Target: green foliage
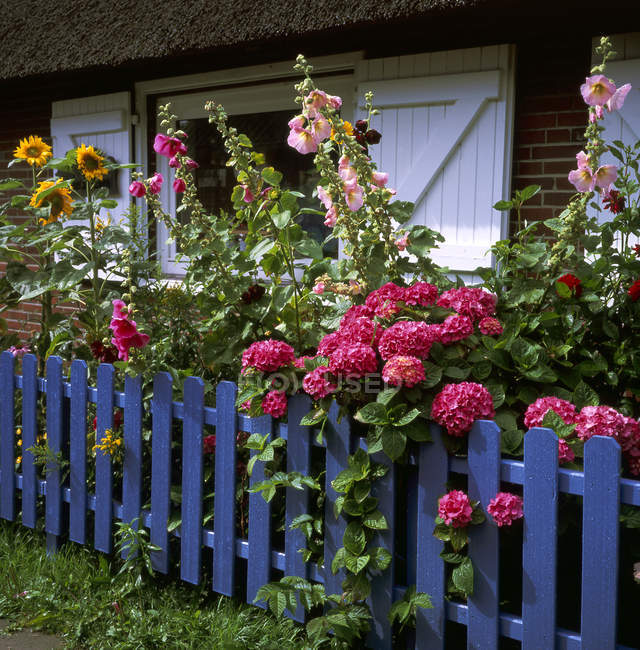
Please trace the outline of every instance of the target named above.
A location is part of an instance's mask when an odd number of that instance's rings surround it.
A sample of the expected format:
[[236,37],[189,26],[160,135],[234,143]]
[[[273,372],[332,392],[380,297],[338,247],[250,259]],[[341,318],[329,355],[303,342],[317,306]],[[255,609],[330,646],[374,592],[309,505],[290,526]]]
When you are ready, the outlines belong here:
[[406,590],[401,600],[394,602],[389,612],[388,618],[391,624],[399,623],[401,631],[407,624],[415,628],[415,620],[416,612],[418,607],[429,609],[433,608],[431,600],[428,594],[421,592],[416,592],[416,585],[411,585]]

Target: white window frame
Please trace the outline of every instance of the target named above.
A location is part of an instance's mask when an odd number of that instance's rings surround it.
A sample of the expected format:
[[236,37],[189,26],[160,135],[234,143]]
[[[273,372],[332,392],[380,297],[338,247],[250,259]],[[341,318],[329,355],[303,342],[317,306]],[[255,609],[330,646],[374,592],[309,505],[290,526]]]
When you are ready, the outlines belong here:
[[[253,113],[295,109],[293,84],[300,79],[300,74],[292,69],[292,61],[218,71],[207,73],[160,79],[137,83],[135,87],[135,105],[138,118],[135,124],[135,158],[142,163],[145,175],[150,176],[155,170],[148,169],[148,125],[156,122],[156,116],[147,114],[148,97],[157,95],[159,103],[171,102],[173,112],[183,119],[206,116],[203,106],[206,100],[214,100],[224,106],[228,114]],[[343,98],[342,117],[352,122],[356,109],[356,66],[363,57],[363,52],[349,52],[313,59],[314,79],[330,93],[339,95]],[[179,278],[185,274],[185,264],[175,261],[175,245],[169,242],[167,230],[163,223],[157,222],[157,241],[163,274]],[[160,197],[164,207],[170,214],[175,214],[175,196],[171,189],[172,176],[166,159],[159,156],[157,171],[163,174],[165,181]]]

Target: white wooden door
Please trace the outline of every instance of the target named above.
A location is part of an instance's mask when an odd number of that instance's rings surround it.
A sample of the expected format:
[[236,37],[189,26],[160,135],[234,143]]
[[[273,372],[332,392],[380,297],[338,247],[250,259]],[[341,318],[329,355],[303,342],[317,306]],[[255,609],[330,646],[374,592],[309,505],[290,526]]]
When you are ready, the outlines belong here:
[[[389,173],[389,186],[396,188],[398,199],[416,203],[412,223],[425,225],[442,233],[446,241],[433,255],[434,261],[466,276],[477,267],[492,265],[492,260],[487,251],[494,242],[506,236],[508,215],[493,210],[492,205],[510,194],[511,151],[512,143],[514,50],[511,45],[495,46],[363,61],[359,65],[358,96],[361,102],[366,91],[374,90],[374,105],[381,113],[372,119],[372,127],[382,132],[382,142],[369,149],[380,170]],[[359,105],[359,114],[363,117],[363,107]]]

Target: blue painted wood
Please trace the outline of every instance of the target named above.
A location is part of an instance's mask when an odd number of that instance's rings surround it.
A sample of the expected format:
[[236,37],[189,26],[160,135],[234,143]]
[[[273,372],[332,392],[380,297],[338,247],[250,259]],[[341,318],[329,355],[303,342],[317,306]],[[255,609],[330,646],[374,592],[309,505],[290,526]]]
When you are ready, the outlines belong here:
[[584,469],[585,479],[583,514],[581,635],[583,640],[582,646],[583,650],[598,650],[615,647],[617,614],[617,587],[619,552],[620,447],[614,439],[595,435],[585,445]]
[[[499,535],[497,526],[489,516],[488,521],[481,525],[469,526],[469,553],[474,569],[474,593],[468,600],[468,634],[467,648],[475,650],[487,650],[498,647],[499,631],[499,596],[498,592],[499,576]],[[471,500],[480,502],[485,513],[490,501],[500,490],[500,458],[501,436],[499,427],[492,421],[476,421],[470,433],[468,449],[468,493]]]
[[[122,521],[131,523],[134,529],[138,529],[140,525],[139,521],[142,505],[142,377],[126,376],[125,383],[124,434],[123,485],[123,512]],[[123,558],[127,558],[129,554],[129,548],[123,548],[121,553]]]
[[[100,450],[96,450],[96,465],[95,520],[94,543],[95,548],[105,553],[111,553],[113,544],[112,535],[112,501],[113,485],[111,456]],[[100,443],[105,434],[106,430],[113,430],[114,386],[114,367],[109,364],[100,364],[97,373],[97,411],[96,444]]]
[[[312,430],[309,426],[300,425],[300,421],[311,409],[311,399],[305,395],[297,395],[289,398],[288,409],[287,472],[298,472],[305,476],[309,475],[311,471]],[[300,529],[291,529],[291,523],[297,517],[310,512],[310,500],[309,489],[305,487],[302,491],[292,488],[286,488],[285,533],[285,575],[307,578],[307,565],[304,561],[300,551],[306,547],[306,538]],[[304,622],[305,616],[304,608],[299,605],[291,617],[298,622]]]
[[87,452],[87,364],[81,360],[74,360],[71,366],[70,377],[71,390],[70,405],[70,487],[71,491],[69,513],[70,539],[80,544],[86,544],[86,526],[87,492],[86,480],[87,468],[86,464]]
[[[248,533],[249,555],[247,561],[247,603],[254,603],[258,589],[271,580],[272,529],[271,510],[271,504],[264,501],[261,493],[249,493],[249,518]],[[250,482],[250,487],[265,479],[263,462],[258,461],[254,464]],[[273,419],[269,416],[267,420],[268,431],[273,431]],[[262,600],[254,604],[264,609],[266,608],[266,603]],[[255,455],[257,451],[251,450],[251,456]],[[271,440],[272,432],[266,440]]]
[[32,354],[27,354],[23,356],[22,367],[22,480],[22,522],[25,527],[36,528],[36,510],[38,490],[37,475],[37,470],[32,452],[26,450],[35,446],[37,438],[38,388],[37,382],[38,362],[36,356]]
[[162,550],[151,552],[152,565],[155,570],[166,574],[169,570],[169,534],[167,530],[170,512],[171,458],[172,424],[172,378],[167,372],[161,372],[154,377],[153,396],[151,404],[152,420],[152,437],[151,516],[150,537],[151,543]]
[[0,485],[0,517],[12,521],[15,517],[15,455],[14,451],[16,440],[14,417],[14,366],[15,362],[12,352],[4,351],[0,356],[0,389],[2,396],[0,400],[0,470],[2,477],[2,481]]
[[229,596],[233,596],[236,558],[235,545],[236,454],[237,416],[235,405],[237,388],[233,382],[223,381],[216,388],[216,414],[217,420],[216,431],[215,480],[214,516],[213,578],[212,587],[214,591]]
[[406,548],[404,553],[406,565],[407,584],[411,585],[416,584],[417,564],[417,533],[418,511],[418,492],[419,488],[417,467],[408,468],[407,485],[407,495]]
[[438,510],[438,499],[445,493],[448,476],[448,455],[443,443],[443,433],[440,426],[432,424],[430,428],[433,442],[420,444],[418,473],[417,536],[416,588],[418,592],[430,594],[433,609],[418,608],[416,614],[416,650],[442,650],[445,646],[445,566],[439,555],[443,548],[443,543],[432,535]]
[[182,485],[181,566],[180,573],[183,580],[193,584],[199,584],[202,533],[202,501],[203,455],[202,433],[204,424],[204,382],[201,378],[189,377],[184,381],[184,401],[183,442]]
[[[47,359],[46,366],[46,411],[47,443],[50,450],[53,454],[57,454],[63,450],[63,393],[62,360],[58,357],[52,356]],[[60,466],[57,462],[49,461],[46,466],[45,526],[45,530],[48,535],[59,537],[62,533],[62,472]],[[48,552],[58,543],[53,538],[47,544]]]
[[[388,569],[373,577],[371,594],[368,600],[373,617],[367,640],[368,645],[377,650],[387,650],[392,648],[392,629],[388,619],[388,614],[393,602],[394,568],[393,560]],[[382,547],[388,550],[393,558],[395,555],[394,533],[395,529],[395,505],[396,497],[395,492],[397,464],[392,462],[382,451],[371,456],[371,461],[388,467],[386,475],[373,483],[372,495],[379,500],[378,508],[387,520],[388,529],[376,531],[370,543],[370,548]]]
[[523,573],[523,598],[522,607],[523,627],[522,650],[537,650],[554,647],[556,631],[556,576],[557,554],[558,456],[558,442],[556,434],[550,429],[534,428],[525,434],[524,484],[523,488],[524,514]]
[[324,553],[324,586],[327,594],[342,594],[342,583],[345,577],[343,568],[334,575],[331,570],[331,563],[338,549],[343,546],[342,542],[346,524],[345,518],[341,515],[336,519],[334,512],[335,499],[341,494],[335,491],[331,485],[332,482],[340,472],[348,467],[348,459],[351,442],[351,431],[349,417],[344,417],[338,422],[338,405],[334,402],[330,408],[328,422],[325,428],[326,452],[326,463],[325,486],[326,491],[325,508]]

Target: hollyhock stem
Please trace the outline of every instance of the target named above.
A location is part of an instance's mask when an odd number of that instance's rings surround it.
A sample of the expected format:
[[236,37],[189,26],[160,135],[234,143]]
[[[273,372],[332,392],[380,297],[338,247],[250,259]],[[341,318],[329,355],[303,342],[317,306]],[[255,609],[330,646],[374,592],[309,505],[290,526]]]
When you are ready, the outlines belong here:
[[100,326],[98,321],[99,283],[99,278],[98,259],[95,248],[96,240],[95,221],[95,217],[92,206],[91,197],[91,189],[88,180],[86,183],[86,192],[89,209],[90,236],[91,240],[92,275],[92,289],[94,302],[93,309],[93,313],[95,325],[95,332],[98,333]]

